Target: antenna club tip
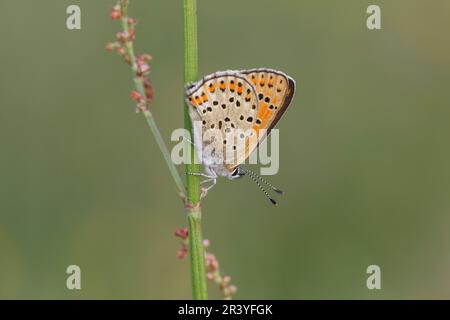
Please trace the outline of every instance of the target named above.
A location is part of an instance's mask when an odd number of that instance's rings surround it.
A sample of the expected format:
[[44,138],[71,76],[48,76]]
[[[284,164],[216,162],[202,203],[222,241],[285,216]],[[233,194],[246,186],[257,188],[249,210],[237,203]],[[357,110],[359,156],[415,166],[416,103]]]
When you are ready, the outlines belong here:
[[278,204],[274,199],[270,198],[269,199],[272,203],[273,205],[277,206]]
[[285,192],[279,189],[274,189],[274,191],[281,195],[285,194],[283,193]]

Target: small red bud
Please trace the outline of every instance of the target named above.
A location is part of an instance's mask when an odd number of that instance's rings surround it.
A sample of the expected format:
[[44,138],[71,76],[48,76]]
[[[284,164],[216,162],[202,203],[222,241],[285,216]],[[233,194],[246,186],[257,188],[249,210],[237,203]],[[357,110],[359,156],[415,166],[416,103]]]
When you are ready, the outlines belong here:
[[135,29],[129,29],[128,34],[128,40],[132,40],[131,41],[135,40],[136,36],[136,32]]
[[123,42],[123,37],[124,39],[123,34],[122,32],[117,32],[116,35],[116,39],[122,42]]
[[182,259],[183,259],[187,256],[188,252],[186,247],[184,247],[180,249],[177,253],[177,258]]
[[133,90],[130,95],[132,99],[138,102],[140,102],[142,99],[142,97],[137,91]]
[[143,63],[144,63],[148,62],[152,60],[152,56],[148,54],[143,54],[139,56],[138,59]]
[[[149,103],[151,103],[153,99],[154,95],[154,90],[152,85],[149,79],[147,78],[145,78],[144,81],[144,86],[146,97]],[[187,227],[186,229],[186,237],[187,235]]]
[[229,276],[224,276],[222,280],[225,285],[228,285],[231,281],[231,277]]
[[116,48],[116,44],[114,43],[108,43],[105,48],[107,51],[111,52]]
[[145,74],[149,72],[150,72],[150,66],[147,64],[141,64],[140,63],[139,68],[140,73]]
[[118,50],[118,53],[123,56],[126,54],[126,49],[122,47],[121,46]]
[[121,18],[121,12],[119,8],[119,10],[115,7],[114,7],[111,12],[111,15],[110,16],[112,20],[117,20]]
[[234,285],[230,285],[229,287],[228,285],[228,289],[229,295],[232,295],[236,293],[237,289],[238,288]]
[[187,239],[188,237],[188,228],[186,227],[182,228],[177,228],[175,231],[175,236],[176,236],[183,239]]
[[217,260],[214,260],[212,261],[210,266],[211,270],[215,270],[214,271],[218,269],[219,268],[219,264]]

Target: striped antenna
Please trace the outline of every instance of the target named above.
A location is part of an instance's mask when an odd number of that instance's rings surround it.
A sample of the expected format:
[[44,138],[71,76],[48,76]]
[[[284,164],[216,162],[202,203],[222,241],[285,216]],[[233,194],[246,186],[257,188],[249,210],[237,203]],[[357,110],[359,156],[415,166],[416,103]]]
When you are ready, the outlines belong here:
[[283,191],[274,186],[266,180],[259,175],[252,171],[248,169],[245,169],[246,172],[251,176],[252,176],[260,181],[264,183],[268,186],[275,192],[281,195],[285,194],[284,193]]
[[277,202],[273,199],[259,182],[257,178],[255,177],[253,172],[248,171],[248,170],[241,167],[240,169],[247,173],[249,173],[250,178],[251,178],[265,195],[271,202],[273,204],[276,206],[277,204]]

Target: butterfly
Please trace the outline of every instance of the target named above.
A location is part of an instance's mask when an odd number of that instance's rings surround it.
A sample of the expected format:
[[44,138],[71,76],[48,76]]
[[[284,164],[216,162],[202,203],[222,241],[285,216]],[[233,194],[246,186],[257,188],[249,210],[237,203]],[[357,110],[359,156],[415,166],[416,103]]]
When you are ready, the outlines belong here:
[[196,82],[188,84],[185,89],[186,99],[190,116],[192,123],[194,139],[193,143],[198,157],[204,166],[206,173],[189,173],[207,178],[202,183],[213,182],[210,186],[204,190],[204,194],[216,184],[217,178],[221,176],[233,180],[248,174],[266,195],[273,204],[277,203],[258,182],[263,182],[271,187],[275,191],[281,195],[282,191],[274,187],[255,173],[241,166],[249,156],[269,134],[287,109],[293,97],[295,90],[295,80],[282,72],[264,68],[235,71],[231,70],[218,72],[208,75]]

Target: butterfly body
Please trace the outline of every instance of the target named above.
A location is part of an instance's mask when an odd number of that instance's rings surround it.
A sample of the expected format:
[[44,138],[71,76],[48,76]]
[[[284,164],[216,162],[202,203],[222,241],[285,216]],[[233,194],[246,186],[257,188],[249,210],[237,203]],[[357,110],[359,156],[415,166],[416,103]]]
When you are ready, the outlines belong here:
[[205,168],[205,175],[214,180],[219,176],[235,179],[243,175],[245,171],[239,167],[268,135],[284,113],[292,99],[295,89],[295,81],[283,72],[263,68],[236,71],[232,70],[213,73],[186,87],[186,98],[190,117],[192,122],[194,135],[194,145],[198,156]]

